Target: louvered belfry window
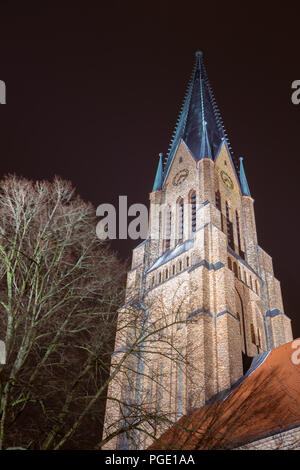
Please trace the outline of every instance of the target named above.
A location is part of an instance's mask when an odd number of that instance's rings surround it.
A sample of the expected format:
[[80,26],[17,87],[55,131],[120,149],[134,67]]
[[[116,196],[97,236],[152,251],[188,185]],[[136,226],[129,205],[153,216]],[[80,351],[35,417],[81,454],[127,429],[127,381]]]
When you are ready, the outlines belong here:
[[222,232],[224,232],[223,223],[222,207],[221,202],[221,197],[219,189],[215,194],[216,202],[216,207],[221,213],[221,228]]
[[234,249],[233,230],[233,225],[231,221],[230,222],[229,210],[229,206],[226,200],[226,215],[227,229],[228,245],[233,249]]
[[194,191],[193,190],[190,194],[191,213],[191,226],[192,232],[195,232],[196,230],[196,192]]
[[240,225],[240,220],[239,215],[237,210],[236,213],[236,225],[237,229],[238,245],[239,253],[241,253],[241,242]]

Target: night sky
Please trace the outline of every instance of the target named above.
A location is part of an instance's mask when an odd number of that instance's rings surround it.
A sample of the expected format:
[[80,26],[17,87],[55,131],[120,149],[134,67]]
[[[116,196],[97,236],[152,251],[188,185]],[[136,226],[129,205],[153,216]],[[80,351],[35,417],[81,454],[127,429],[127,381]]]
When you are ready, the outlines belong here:
[[[22,7],[15,7],[15,2],[0,1],[0,79],[7,83],[7,105],[0,107],[0,175],[13,172],[34,179],[51,178],[56,174],[71,180],[82,197],[97,206],[104,202],[116,204],[119,195],[128,195],[128,203],[148,203],[148,195],[152,188],[159,152],[166,152],[192,69],[195,50],[202,50],[207,71],[236,158],[243,156],[248,181],[255,203],[259,243],[273,258],[275,274],[281,282],[286,313],[291,317],[294,335],[300,337],[300,311],[298,304],[300,259],[299,250],[299,141],[300,107],[291,102],[291,83],[300,78],[299,9],[290,2],[268,2],[257,7],[241,2],[229,8],[228,2],[176,1],[148,2],[98,2],[99,7],[91,2],[82,2],[82,7],[44,6],[27,2]],[[136,242],[123,240],[112,244],[124,259]]]

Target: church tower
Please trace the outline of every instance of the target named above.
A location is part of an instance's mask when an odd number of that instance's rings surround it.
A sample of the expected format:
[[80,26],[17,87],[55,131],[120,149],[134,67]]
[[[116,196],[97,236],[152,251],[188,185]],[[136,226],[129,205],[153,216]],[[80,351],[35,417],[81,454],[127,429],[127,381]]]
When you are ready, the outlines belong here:
[[[160,153],[153,189],[150,195],[149,237],[133,250],[132,266],[128,274],[125,306],[119,312],[118,329],[112,364],[113,368],[137,337],[133,326],[126,327],[130,308],[146,329],[142,345],[125,372],[112,382],[109,389],[104,432],[106,436],[127,419],[130,406],[141,403],[142,397],[149,414],[152,410],[165,416],[165,424],[159,424],[153,434],[153,423],[145,434],[158,435],[180,416],[195,408],[205,405],[215,394],[232,386],[248,369],[253,357],[292,340],[290,320],[284,313],[280,283],[274,276],[272,259],[258,244],[253,199],[248,185],[242,157],[238,164],[233,162],[230,147],[206,72],[201,52],[197,52],[193,72],[166,158]],[[129,444],[128,438],[118,436],[109,442],[106,448],[144,448],[152,441],[135,432],[136,442]],[[150,325],[155,333],[155,340],[149,340],[146,346]],[[158,344],[163,354],[157,354]]]

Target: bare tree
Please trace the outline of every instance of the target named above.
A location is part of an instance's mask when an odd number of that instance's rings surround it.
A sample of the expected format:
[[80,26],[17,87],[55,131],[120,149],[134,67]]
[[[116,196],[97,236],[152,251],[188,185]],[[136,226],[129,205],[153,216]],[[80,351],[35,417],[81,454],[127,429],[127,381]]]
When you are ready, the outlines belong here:
[[[187,359],[184,336],[186,327],[185,312],[189,312],[191,287],[180,281],[175,295],[138,296],[127,291],[130,301],[117,312],[124,298],[124,267],[105,243],[98,241],[95,232],[96,222],[94,208],[77,197],[70,183],[57,178],[51,183],[45,181],[36,183],[10,175],[0,182],[0,339],[6,342],[7,364],[0,364],[0,449],[19,447],[27,449],[65,449],[102,448],[117,439],[132,448],[146,447],[153,439],[178,420],[179,414],[166,400],[176,400],[176,389],[170,395],[172,368],[181,368],[192,384],[194,367]],[[101,433],[106,405],[114,403],[116,411],[107,422],[102,440]]]
[[[95,232],[96,221],[93,207],[76,196],[70,183],[57,178],[51,183],[45,181],[36,183],[14,176],[9,176],[0,182],[0,339],[5,341],[7,357],[6,364],[0,364],[0,449],[17,446],[34,449],[87,448],[99,440],[100,425],[103,413],[108,369],[115,331],[116,312],[123,299],[124,268],[106,244],[97,240]],[[90,432],[86,438],[85,428],[88,422]]]
[[[35,182],[9,175],[0,184],[0,339],[6,342],[7,364],[0,364],[0,449],[19,447],[27,449],[64,449],[101,448],[117,436],[128,439],[133,447],[140,445],[141,439],[153,438],[176,421],[177,417],[170,413],[164,403],[164,397],[168,389],[169,371],[160,364],[168,364],[172,367],[183,362],[185,354],[176,333],[183,321],[181,317],[186,297],[183,292],[184,286],[178,287],[178,296],[171,299],[164,295],[139,299],[135,296],[117,313],[124,296],[124,267],[105,243],[98,240],[95,232],[96,222],[94,208],[77,197],[70,183],[57,178],[52,182]],[[102,439],[101,435],[106,401],[117,403],[118,414],[112,418]],[[122,393],[111,394],[116,386]]]

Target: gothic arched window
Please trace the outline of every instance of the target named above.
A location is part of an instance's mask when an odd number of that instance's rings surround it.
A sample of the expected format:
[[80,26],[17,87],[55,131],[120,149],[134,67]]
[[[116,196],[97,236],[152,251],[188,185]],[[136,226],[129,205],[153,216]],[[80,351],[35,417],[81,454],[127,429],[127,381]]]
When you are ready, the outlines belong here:
[[236,213],[236,226],[237,230],[238,244],[239,253],[241,253],[241,243],[240,226],[240,220],[239,215],[237,210]]
[[228,263],[228,267],[231,271],[232,269],[232,262],[230,257],[229,256],[227,261]]
[[222,214],[221,199],[221,195],[219,189],[218,192],[217,190],[215,194],[216,204],[216,208],[221,212],[220,216],[221,214],[221,230],[224,231],[223,228],[223,218]]
[[189,202],[191,206],[191,228],[192,232],[195,232],[196,230],[196,193],[194,190],[190,192]]
[[226,214],[227,230],[228,244],[233,250],[234,248],[233,231],[232,222],[230,221],[229,206],[227,200],[226,203]]

